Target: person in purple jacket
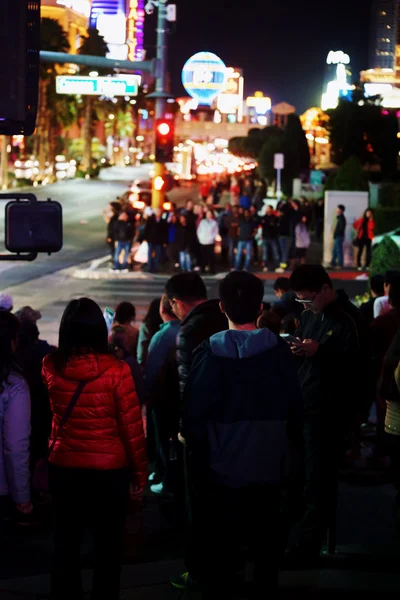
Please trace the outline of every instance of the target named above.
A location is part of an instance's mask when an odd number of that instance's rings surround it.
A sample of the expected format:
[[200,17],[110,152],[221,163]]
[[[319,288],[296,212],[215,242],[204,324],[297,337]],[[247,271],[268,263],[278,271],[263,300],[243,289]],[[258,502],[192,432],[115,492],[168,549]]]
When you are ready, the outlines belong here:
[[14,361],[14,353],[16,349],[19,324],[18,319],[11,313],[4,311],[0,311],[0,529],[2,527],[10,498],[13,504],[17,521],[24,521],[32,512],[30,485],[29,453],[30,437],[30,397],[28,385]]

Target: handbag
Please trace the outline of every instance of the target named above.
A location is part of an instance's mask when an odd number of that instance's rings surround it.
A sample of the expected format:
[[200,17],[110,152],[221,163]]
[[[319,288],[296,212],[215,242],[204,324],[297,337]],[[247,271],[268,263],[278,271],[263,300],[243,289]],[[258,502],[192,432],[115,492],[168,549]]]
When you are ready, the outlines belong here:
[[49,489],[48,482],[48,468],[49,458],[54,448],[56,441],[59,436],[61,431],[65,426],[86,384],[86,381],[80,381],[61,419],[55,435],[51,444],[48,449],[47,456],[39,459],[34,468],[34,471],[32,477],[32,487],[39,493],[47,494]]

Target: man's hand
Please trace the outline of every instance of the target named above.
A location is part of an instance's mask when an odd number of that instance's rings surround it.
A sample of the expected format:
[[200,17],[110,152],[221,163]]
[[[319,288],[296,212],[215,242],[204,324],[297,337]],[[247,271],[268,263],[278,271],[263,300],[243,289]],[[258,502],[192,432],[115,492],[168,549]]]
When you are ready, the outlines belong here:
[[304,352],[303,348],[302,341],[299,337],[298,339],[298,343],[291,342],[290,344],[290,348],[293,354],[297,356],[304,356]]
[[319,349],[320,343],[314,340],[310,339],[304,339],[303,342],[302,346],[303,352],[306,357],[313,357]]

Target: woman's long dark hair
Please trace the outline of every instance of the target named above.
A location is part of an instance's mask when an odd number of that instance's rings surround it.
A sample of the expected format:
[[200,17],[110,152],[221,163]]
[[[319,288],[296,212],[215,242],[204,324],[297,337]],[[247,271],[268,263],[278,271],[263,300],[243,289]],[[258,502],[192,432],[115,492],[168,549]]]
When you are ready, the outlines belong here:
[[52,354],[54,363],[57,370],[62,370],[72,356],[77,356],[92,353],[104,354],[109,353],[108,340],[108,333],[106,323],[102,312],[99,306],[92,300],[88,298],[80,298],[82,299],[72,300],[65,309],[61,322],[59,332],[59,345],[57,350]]
[[162,320],[160,314],[160,306],[161,298],[155,298],[151,303],[148,310],[143,322],[145,323],[152,337],[158,330],[161,324],[162,324]]
[[12,370],[20,371],[19,370],[15,363],[12,344],[16,342],[20,325],[19,320],[14,315],[7,311],[0,310],[0,393],[4,392],[4,384],[8,384],[8,378]]

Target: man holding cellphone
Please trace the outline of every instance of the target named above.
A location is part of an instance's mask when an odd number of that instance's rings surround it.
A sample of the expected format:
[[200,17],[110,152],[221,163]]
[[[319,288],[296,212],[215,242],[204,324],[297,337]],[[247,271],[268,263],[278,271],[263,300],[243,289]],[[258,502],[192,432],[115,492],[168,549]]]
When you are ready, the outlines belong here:
[[336,509],[337,487],[337,471],[345,434],[350,424],[356,401],[356,395],[360,394],[361,368],[366,366],[362,360],[362,349],[366,347],[365,339],[366,333],[359,311],[349,300],[344,291],[333,289],[331,279],[323,267],[319,265],[301,265],[292,274],[290,279],[291,287],[296,293],[298,302],[304,305],[304,309],[296,335],[298,341],[289,343],[293,353],[298,359],[298,373],[304,401],[304,509],[295,546],[287,552],[287,558],[304,565],[312,563],[318,559],[329,519]]

